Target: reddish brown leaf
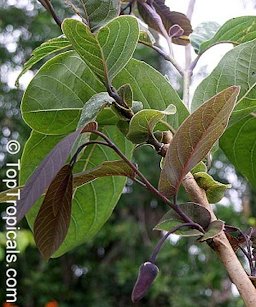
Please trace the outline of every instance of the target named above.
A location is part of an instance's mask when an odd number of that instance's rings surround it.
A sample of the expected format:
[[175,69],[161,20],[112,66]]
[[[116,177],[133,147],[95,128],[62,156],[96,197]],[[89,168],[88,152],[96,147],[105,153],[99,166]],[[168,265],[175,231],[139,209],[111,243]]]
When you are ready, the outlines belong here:
[[56,174],[61,168],[64,164],[67,159],[73,145],[76,139],[82,130],[80,129],[72,133],[67,136],[57,144],[45,158],[27,181],[25,186],[21,191],[20,199],[17,204],[17,221],[21,220],[36,201],[45,191],[53,179]]
[[159,184],[159,189],[166,197],[170,197],[176,194],[185,175],[198,163],[204,158],[211,149],[213,145],[225,131],[230,115],[235,105],[239,92],[240,87],[232,86],[219,93],[207,101],[184,121],[175,134],[167,151],[160,177]]
[[69,226],[71,215],[72,194],[73,184],[73,180],[72,169],[70,165],[65,165],[60,170],[50,185],[48,189],[34,224],[34,235],[36,244],[45,259],[49,259],[52,255],[59,247],[65,238]]
[[123,176],[131,178],[135,178],[136,174],[129,166],[127,163],[122,160],[117,160],[113,161],[106,161],[96,167],[74,175],[74,187],[77,187],[90,182],[98,178],[109,176]]
[[171,12],[169,7],[165,5],[165,0],[155,0],[154,2],[154,6],[156,10],[161,17],[164,25],[168,33],[169,33],[170,28],[174,25],[178,25],[183,29],[182,37],[179,38],[173,38],[173,42],[180,45],[186,45],[190,42],[188,41],[190,40],[182,38],[183,36],[187,36],[188,37],[192,32],[192,27],[190,22],[188,18],[183,14],[179,12],[172,11]]
[[239,249],[240,244],[239,240],[235,237],[228,233],[226,233],[226,235],[228,239],[230,244],[235,252],[237,252]]
[[98,128],[98,123],[94,121],[91,121],[93,122],[90,122],[87,124],[85,126],[82,130],[81,133],[90,132],[96,131]]
[[20,199],[17,203],[17,221],[21,220],[36,201],[45,191],[57,173],[65,163],[69,155],[74,144],[80,133],[90,132],[97,129],[97,123],[91,122],[79,129],[63,138],[50,152],[36,169],[27,181],[24,187],[21,191],[20,195]]
[[[172,26],[177,25],[184,30],[181,37],[175,37],[172,39],[174,43],[181,45],[187,45],[189,42],[188,38],[186,39],[192,32],[192,27],[190,22],[188,18],[183,14],[178,12],[170,11],[169,7],[165,5],[165,0],[155,0],[151,6],[150,1],[148,1],[144,4],[138,2],[138,9],[140,14],[143,19],[150,27],[159,32],[162,33],[161,26],[159,26],[159,22],[157,16],[158,14],[161,18],[164,26],[168,34]],[[147,7],[149,6],[152,8],[151,10]],[[154,9],[155,11],[157,14],[154,13]]]

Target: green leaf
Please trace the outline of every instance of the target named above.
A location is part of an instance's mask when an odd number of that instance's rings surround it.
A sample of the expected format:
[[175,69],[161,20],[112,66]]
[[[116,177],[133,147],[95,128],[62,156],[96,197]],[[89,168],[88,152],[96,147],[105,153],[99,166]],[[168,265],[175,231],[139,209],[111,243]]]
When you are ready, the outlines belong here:
[[140,31],[139,39],[139,42],[149,46],[153,46],[155,42],[155,39],[153,35],[146,29],[146,28]]
[[88,67],[74,51],[68,51],[53,58],[46,63],[42,67],[31,81],[24,94],[21,107],[23,118],[30,127],[39,132],[47,134],[66,134],[76,129],[78,121],[80,117],[83,106],[91,97],[97,93],[105,91],[105,87],[97,78]]
[[136,144],[139,144],[147,141],[152,134],[154,129],[155,125],[167,115],[175,114],[176,112],[176,107],[173,105],[169,105],[164,111],[160,111],[151,109],[145,109],[138,112],[133,116],[130,122],[129,126],[129,130],[127,136],[127,138],[131,141]]
[[207,167],[205,163],[201,161],[202,162],[199,162],[196,166],[192,168],[191,172],[193,175],[199,172],[207,172]]
[[100,47],[99,43],[95,35],[91,32],[90,28],[80,21],[73,19],[65,19],[62,24],[62,30],[65,35],[68,39],[72,45],[75,51],[79,54],[81,58],[99,78],[103,83],[107,73],[105,65],[106,65],[103,58],[102,51]]
[[33,50],[32,55],[32,57],[24,64],[23,68],[16,81],[15,84],[18,88],[19,85],[19,80],[23,74],[24,74],[34,66],[34,65],[47,56],[60,51],[63,51],[64,49],[71,48],[71,44],[70,43],[64,36],[59,36],[61,37],[54,38],[43,43],[40,46]]
[[111,105],[114,100],[109,96],[107,92],[102,92],[104,93],[100,93],[96,94],[89,99],[84,106],[82,110],[81,116],[77,126],[78,128],[83,126],[89,122],[95,119],[99,113],[104,107],[109,106]]
[[200,83],[195,92],[192,103],[192,109],[194,110],[206,100],[210,98],[222,90],[232,85],[236,85],[241,87],[237,105],[234,112],[249,108],[247,115],[251,110],[250,108],[256,106],[256,93],[255,89],[256,83],[256,40],[255,40],[236,47],[228,52],[221,60],[217,66],[207,78],[206,78]]
[[97,38],[101,47],[106,65],[108,69],[108,76],[111,81],[123,68],[124,68],[131,58],[134,52],[138,42],[139,34],[139,28],[137,19],[131,16],[121,16],[109,22],[105,27],[101,28],[97,35]]
[[193,176],[197,182],[200,187],[205,190],[207,198],[210,203],[216,203],[220,201],[224,196],[225,191],[230,188],[231,188],[231,184],[224,184],[214,180],[210,175],[205,172],[196,172]]
[[[106,91],[104,85],[100,82],[87,66],[73,50],[54,57],[47,62],[38,72],[29,85],[23,97],[21,108],[23,117],[29,126],[40,133],[51,134],[65,134],[74,130],[77,126],[84,104],[95,94]],[[171,103],[175,105],[177,109],[177,113],[171,118],[169,123],[175,128],[187,117],[188,111],[181,100],[168,82],[161,74],[145,63],[135,60],[131,60],[123,71],[118,74],[114,81],[114,85],[118,88],[125,84],[130,84],[134,95],[134,99],[142,102],[145,108],[165,109]],[[107,124],[109,123],[109,116],[101,115],[100,122]],[[113,123],[116,123],[116,116],[112,113],[111,117],[115,118]]]
[[[211,215],[209,211],[205,208],[198,204],[194,203],[187,203],[183,204],[180,204],[179,207],[180,209],[196,223],[197,223],[202,226],[203,229],[205,229],[209,226],[211,219]],[[155,230],[168,231],[184,222],[180,217],[175,211],[171,209],[171,210],[166,213],[161,219],[158,224],[154,227]],[[184,236],[198,236],[203,234],[198,230],[189,228],[188,228],[181,228],[175,232],[176,234]]]
[[[103,92],[94,95],[86,102],[82,110],[82,111],[77,127],[78,128],[82,127],[88,123],[96,119],[96,118],[104,108],[111,105],[113,101],[113,99],[109,96],[107,92]],[[74,144],[73,148],[72,149],[72,154],[73,156],[76,152],[79,146],[87,142],[89,139],[88,135],[84,134],[81,134]]]
[[13,188],[0,192],[0,200],[1,204],[3,201],[3,203],[8,201],[17,200],[18,198],[18,194],[21,187],[19,186],[14,188]]
[[125,84],[123,85],[118,89],[118,93],[125,103],[126,103],[127,107],[132,107],[133,105],[133,93],[130,85],[129,84]]
[[203,242],[209,239],[212,239],[220,234],[224,229],[224,227],[225,223],[223,221],[219,220],[214,220],[216,221],[211,222],[205,234],[201,237],[199,241],[202,242]]
[[73,189],[73,184],[72,167],[69,165],[64,165],[57,174],[51,183],[48,189],[34,224],[34,236],[36,244],[44,258],[48,260],[59,247],[65,238],[69,227],[71,216],[71,208]]
[[217,44],[222,43],[231,43],[237,45],[250,41],[256,38],[256,16],[243,16],[241,17],[233,18],[227,21],[217,32],[211,39],[201,44],[200,47],[199,54],[201,54],[211,47]]
[[143,103],[140,101],[133,101],[132,104],[132,108],[131,108],[134,113],[135,114],[143,109]]
[[89,66],[102,82],[107,82],[107,80],[111,81],[116,74],[125,66],[132,56],[137,44],[139,35],[139,27],[136,18],[129,16],[121,16],[114,19],[100,29],[97,35],[92,34],[89,27],[77,20],[73,19],[65,19],[62,25],[63,32],[72,44],[73,47],[81,57],[85,63]]
[[220,25],[219,24],[215,22],[210,21],[208,22],[204,22],[200,24],[195,28],[190,36],[190,40],[193,47],[196,53],[199,53],[200,48],[201,44],[213,37],[214,35],[220,27]]
[[[77,188],[73,200],[72,205],[71,220],[67,236],[60,248],[55,254],[56,257],[61,255],[79,245],[91,239],[100,229],[109,218],[123,190],[126,179],[121,177],[116,177],[111,176],[100,178],[82,186]],[[21,185],[25,183],[27,179],[45,156],[63,136],[49,135],[44,135],[33,131],[30,138],[25,147],[21,161],[20,182]],[[84,155],[77,163],[74,170],[76,172],[81,172],[91,169],[105,161],[109,161],[116,160],[118,157],[111,148],[96,146],[90,146],[85,150]],[[103,132],[107,134],[130,160],[132,152],[133,147],[131,143],[127,141],[115,126],[107,126],[103,128]],[[30,227],[32,227],[41,204],[37,202],[28,213],[27,217]]]
[[[247,109],[247,115],[252,109],[250,108],[255,108],[255,90],[256,80],[255,76],[256,66],[255,62],[256,58],[255,54],[256,40],[242,44],[227,53],[209,76],[200,84],[196,90],[192,104],[194,108],[201,104],[203,100],[211,97],[217,93],[218,91],[235,84],[241,87],[238,103],[235,109],[235,112],[240,112]],[[231,124],[235,121],[231,119]],[[225,76],[223,73],[225,70]]]
[[236,123],[233,126],[226,130],[225,134],[221,137],[220,141],[220,145],[222,149],[230,161],[243,176],[256,188],[256,123],[256,115],[251,114],[247,116]]
[[104,25],[109,21],[118,16],[120,11],[120,4],[121,2],[117,0],[103,0],[105,1],[99,0],[76,0],[77,3],[80,3],[79,7],[80,9],[81,16],[87,21],[90,28],[93,31]]
[[180,185],[185,175],[208,154],[213,145],[224,132],[228,122],[231,113],[235,105],[239,91],[239,87],[233,86],[221,92],[206,102],[186,119],[174,135],[171,144],[168,149],[164,161],[163,168],[160,175],[159,186],[159,191],[169,198],[177,193]]
[[149,109],[164,110],[168,105],[172,104],[176,106],[177,110],[176,114],[168,119],[168,123],[176,129],[183,121],[187,117],[189,113],[182,101],[179,97],[177,93],[163,75],[147,64],[143,62],[136,60],[132,59],[121,72],[117,75],[113,81],[114,86],[118,88],[124,84],[128,84],[131,86],[133,93],[133,99],[137,101],[141,101],[145,109]]

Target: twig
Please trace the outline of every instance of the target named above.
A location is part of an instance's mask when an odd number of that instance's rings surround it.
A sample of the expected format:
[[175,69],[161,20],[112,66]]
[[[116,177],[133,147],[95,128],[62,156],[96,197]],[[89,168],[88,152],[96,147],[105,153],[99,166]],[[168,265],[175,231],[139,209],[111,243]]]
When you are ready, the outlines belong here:
[[89,141],[85,143],[78,147],[78,149],[77,149],[75,154],[73,156],[70,161],[70,165],[73,166],[77,161],[78,156],[79,154],[83,149],[84,148],[89,145],[93,144],[102,145],[109,146],[108,143],[99,141]]
[[95,130],[91,132],[101,137],[105,140],[109,147],[110,147],[119,155],[122,160],[126,162],[133,171],[138,175],[141,180],[145,185],[149,191],[156,195],[165,203],[177,213],[185,223],[189,223],[194,226],[193,227],[193,228],[198,230],[203,233],[205,232],[203,228],[197,223],[196,223],[188,216],[184,213],[176,203],[176,198],[174,198],[174,204],[167,198],[156,189],[148,180],[138,169],[119,149],[104,133]]
[[55,12],[53,7],[49,0],[38,0],[46,9],[51,15],[58,26],[61,28],[62,21],[61,20],[57,15]]
[[[213,238],[213,243],[214,249],[216,253],[222,262],[226,269],[232,282],[235,284],[240,294],[244,301],[246,306],[251,307],[256,307],[256,290],[237,257],[226,236],[223,230],[219,235]],[[204,190],[201,189],[196,182],[191,173],[190,173],[185,176],[183,181],[183,185],[186,191],[192,200],[200,204],[209,210],[211,214],[212,220],[216,220],[216,217],[208,201]]]
[[120,114],[129,120],[133,117],[134,113],[133,112],[126,104],[116,90],[108,80],[107,89],[108,93],[110,97],[112,97],[115,101],[114,105]]
[[145,42],[140,41],[138,42],[144,45],[149,47],[154,50],[166,60],[168,61],[174,66],[181,76],[184,74],[183,69],[175,59],[169,55],[164,52],[163,50],[156,46],[145,43]]
[[157,244],[152,253],[149,259],[150,262],[155,263],[156,259],[157,256],[162,246],[168,237],[175,232],[180,229],[184,227],[192,227],[193,229],[194,223],[185,223],[183,224],[178,225],[173,228],[162,237]]
[[190,0],[187,11],[187,14],[186,14],[189,20],[193,19],[192,18],[193,13],[194,11],[196,0]]
[[[191,58],[191,46],[190,44],[186,46],[185,47],[185,66],[183,84],[183,101],[186,106],[190,109],[190,88],[193,69],[191,66],[192,59]],[[188,7],[187,14],[188,19],[191,20],[193,13],[196,1],[197,0],[190,0]]]

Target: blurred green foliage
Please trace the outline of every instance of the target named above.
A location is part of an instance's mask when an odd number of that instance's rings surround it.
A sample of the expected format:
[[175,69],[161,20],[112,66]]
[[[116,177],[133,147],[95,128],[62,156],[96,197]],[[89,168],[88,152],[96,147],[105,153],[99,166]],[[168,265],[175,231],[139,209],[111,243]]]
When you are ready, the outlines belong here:
[[[52,259],[47,263],[43,261],[35,247],[26,223],[22,222],[20,234],[21,252],[17,265],[18,275],[18,306],[37,307],[44,306],[49,301],[55,299],[61,307],[73,306],[104,307],[117,307],[132,306],[130,297],[140,264],[148,259],[156,243],[161,238],[161,233],[151,230],[168,209],[161,203],[141,187],[128,181],[125,191],[113,215],[94,240],[57,259]],[[147,296],[135,306],[163,307],[168,306],[176,307],[197,306],[205,307],[212,306],[243,306],[242,301],[232,294],[231,287],[228,277],[214,254],[206,244],[199,244],[193,239],[179,239],[175,237],[166,243],[158,257],[157,264],[160,270],[160,274]],[[11,86],[8,77],[13,71],[20,70],[21,66],[28,58],[32,50],[44,41],[60,34],[59,30],[47,13],[36,1],[31,1],[23,6],[17,0],[12,6],[6,1],[0,0],[0,27],[1,35],[0,46],[1,70],[0,97],[0,119],[2,132],[0,148],[0,166],[13,160],[4,151],[4,145],[9,138],[18,139],[23,145],[29,134],[29,129],[20,118],[19,107],[22,91]],[[157,185],[160,159],[150,147],[136,148],[135,159],[141,170],[156,187]],[[217,206],[217,215],[230,224],[245,227],[246,217],[236,211],[230,206]],[[157,55],[141,46],[136,53],[136,57],[151,63],[154,67],[160,67]],[[0,237],[0,251],[1,289],[5,289],[4,232]],[[60,1],[53,1],[60,18],[70,14]],[[212,173],[216,179],[223,179],[218,177],[218,169],[214,165]],[[184,192],[179,195],[180,202],[186,199]],[[0,294],[1,303],[5,299],[3,290]],[[16,38],[13,46],[7,40]],[[4,178],[4,166],[0,173],[0,177]],[[223,169],[227,162],[221,162]]]

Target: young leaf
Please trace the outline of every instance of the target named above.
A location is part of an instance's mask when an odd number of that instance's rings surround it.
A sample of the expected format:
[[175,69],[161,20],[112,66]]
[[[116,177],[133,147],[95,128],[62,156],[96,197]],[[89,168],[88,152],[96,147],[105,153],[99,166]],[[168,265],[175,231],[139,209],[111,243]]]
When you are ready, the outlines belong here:
[[[114,161],[106,161],[94,168],[83,172],[74,174],[73,187],[76,188],[83,185],[88,183],[98,178],[110,176],[121,176],[128,177],[132,179],[135,178],[136,174],[127,164],[127,163],[122,160],[116,160]],[[5,202],[9,200],[16,200],[18,191],[19,190],[21,191],[25,186],[20,186],[1,192],[0,193],[0,202]],[[15,196],[10,194],[16,194]]]
[[199,53],[200,47],[205,41],[207,41],[212,38],[217,31],[220,27],[220,26],[218,23],[209,21],[210,22],[204,22],[200,24],[195,28],[190,36],[190,40],[193,47],[196,53]]
[[77,138],[81,132],[82,129],[79,129],[74,132],[70,134],[60,141],[50,152],[43,160],[26,182],[26,183],[20,194],[20,198],[17,203],[17,221],[21,220],[36,201],[45,191],[55,176],[62,167],[67,159],[70,153],[72,147]]
[[178,12],[172,11],[170,11],[169,7],[165,5],[165,0],[154,0],[153,4],[157,12],[160,16],[166,29],[168,33],[173,25],[178,25],[184,31],[181,37],[177,37],[172,39],[172,41],[176,44],[183,45],[187,45],[189,42],[188,36],[192,33],[192,27],[190,22],[186,15],[183,14]]
[[[210,223],[211,219],[211,215],[209,211],[205,208],[198,204],[194,203],[186,203],[181,205],[180,203],[179,208],[196,223],[202,226],[203,229],[207,229]],[[179,215],[172,209],[163,216],[159,222],[154,228],[156,230],[170,231],[173,228],[183,223],[183,221]],[[174,233],[184,236],[197,236],[203,234],[199,230],[188,228],[181,228]]]
[[43,65],[36,75],[31,81],[24,94],[21,107],[23,118],[29,126],[40,133],[49,134],[66,134],[75,130],[84,105],[91,97],[97,93],[103,92],[106,90],[104,86],[89,68],[74,51],[69,51],[56,56]]
[[54,38],[43,43],[40,46],[33,50],[32,55],[32,56],[24,65],[22,70],[18,76],[17,80],[16,80],[15,84],[18,88],[19,84],[19,80],[23,74],[24,74],[30,69],[37,63],[45,57],[57,52],[62,51],[66,49],[71,48],[71,45],[69,41],[63,36],[59,36],[61,37]]
[[211,222],[206,232],[199,240],[201,242],[203,242],[209,239],[212,239],[221,233],[224,229],[224,225],[225,225],[223,221],[219,220],[214,220],[216,221]]
[[146,30],[141,30],[140,33],[139,38],[139,42],[149,46],[153,46],[155,42],[155,38],[153,36],[149,31],[145,29]]
[[80,8],[79,12],[80,12],[82,17],[86,20],[91,30],[94,31],[102,26],[103,26],[108,22],[119,15],[120,9],[120,4],[121,2],[117,0],[104,0],[106,1],[98,0],[76,0],[76,4],[75,6]]
[[134,101],[132,102],[132,106],[131,108],[134,114],[135,114],[140,111],[143,110],[143,103],[140,101]]
[[97,35],[92,34],[89,27],[77,20],[73,19],[65,19],[62,25],[63,32],[72,44],[73,47],[81,57],[85,63],[89,66],[102,82],[107,82],[107,80],[111,81],[116,74],[124,67],[132,56],[137,44],[139,35],[139,27],[136,18],[129,16],[121,16],[116,18],[100,29]]
[[215,143],[224,132],[228,122],[231,113],[235,105],[239,91],[239,87],[233,86],[221,92],[206,102],[186,119],[176,132],[166,154],[162,171],[161,171],[159,183],[159,191],[169,198],[177,193],[180,185],[185,175],[198,163],[205,157]]
[[69,165],[64,165],[61,169],[55,176],[48,189],[34,224],[34,236],[36,244],[45,259],[49,259],[62,243],[67,233],[71,217],[71,210],[73,187],[72,167]]
[[203,53],[209,48],[217,44],[222,43],[231,43],[237,45],[250,41],[256,38],[256,16],[243,16],[241,17],[233,18],[227,21],[217,32],[211,39],[201,44],[199,50],[199,54]]
[[201,172],[197,172],[193,175],[198,184],[201,188],[205,190],[208,201],[213,204],[219,202],[224,196],[225,191],[229,188],[231,188],[231,184],[223,184],[219,182],[214,180],[210,175],[203,171],[204,172],[199,171]]
[[[256,184],[254,165],[254,160],[255,125],[256,99],[256,80],[255,76],[256,68],[256,40],[254,40],[236,47],[226,54],[214,70],[197,88],[192,103],[193,109],[202,103],[205,98],[211,97],[220,90],[233,84],[240,85],[241,89],[237,104],[230,119],[229,127],[220,140],[220,145],[226,154],[228,158],[245,177],[250,181],[252,185]],[[246,78],[247,82],[243,82]],[[248,131],[248,128],[253,129]]]
[[168,122],[172,127],[177,128],[189,114],[187,109],[179,97],[177,93],[163,75],[147,64],[138,60],[132,59],[121,72],[117,75],[113,81],[113,85],[117,88],[121,87],[124,84],[128,84],[131,86],[133,93],[133,99],[137,101],[141,101],[145,109],[149,109],[164,110],[171,103],[177,107],[177,111],[174,115],[169,117]]
[[173,38],[173,42],[177,44],[184,45],[188,45],[189,41],[188,37],[192,31],[192,28],[189,19],[183,14],[178,12],[170,11],[169,7],[165,6],[165,0],[156,0],[151,3],[150,1],[144,1],[138,2],[138,9],[141,16],[145,22],[149,26],[163,35],[163,31],[159,23],[159,15],[163,23],[165,29],[168,34],[170,29],[174,25],[179,25],[184,31],[182,37]]
[[125,84],[123,85],[118,89],[118,93],[125,103],[126,103],[127,107],[132,107],[133,105],[133,94],[131,86],[129,84]]
[[44,159],[27,181],[24,187],[21,191],[20,195],[20,199],[17,203],[17,221],[21,220],[39,197],[43,194],[55,176],[62,167],[67,159],[71,149],[76,139],[81,132],[81,130],[77,130],[67,136],[58,143],[50,152]]
[[[236,237],[225,231],[225,234],[228,239],[230,244],[235,252],[237,252],[239,250],[239,246],[241,246],[244,242],[240,242],[239,238]],[[245,239],[243,240],[245,241]]]
[[112,104],[114,100],[105,92],[101,93],[96,94],[89,99],[85,104],[82,110],[82,111],[79,122],[78,123],[78,128],[83,126],[89,122],[90,121],[94,120],[102,109],[107,106]]
[[196,166],[191,169],[191,172],[193,175],[199,172],[207,172],[207,167],[205,163],[201,161],[202,162],[199,162]]
[[238,122],[226,130],[225,134],[221,137],[220,141],[220,145],[222,149],[230,161],[243,176],[256,188],[256,132],[256,117],[250,114]]
[[122,160],[117,160],[115,161],[106,161],[102,163],[98,166],[92,169],[90,169],[80,173],[76,173],[74,176],[74,187],[78,187],[84,184],[86,184],[98,178],[110,176],[121,176],[128,177],[132,179],[135,178],[136,174],[127,164],[127,163]]
[[137,143],[139,144],[147,141],[150,136],[152,135],[155,125],[167,115],[175,114],[176,112],[176,107],[173,105],[169,105],[164,111],[160,111],[151,109],[145,109],[138,112],[133,116],[130,122],[129,129],[127,136],[127,138],[131,141],[136,144]]

